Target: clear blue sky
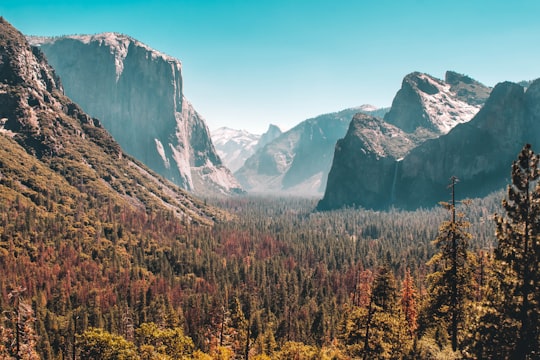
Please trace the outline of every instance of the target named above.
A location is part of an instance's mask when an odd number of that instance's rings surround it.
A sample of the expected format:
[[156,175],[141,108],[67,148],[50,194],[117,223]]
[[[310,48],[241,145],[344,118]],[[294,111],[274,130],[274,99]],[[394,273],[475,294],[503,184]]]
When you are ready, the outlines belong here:
[[368,103],[378,106],[389,106],[405,75],[413,71],[421,71],[442,78],[447,69],[466,74],[490,86],[505,80],[516,81],[540,78],[540,0],[309,0],[186,0],[154,1],[0,0],[0,14],[25,34],[44,35],[83,34],[110,31],[124,33],[182,61],[185,95],[205,118],[211,129],[223,126],[242,128],[261,134],[271,122],[287,129],[310,117]]

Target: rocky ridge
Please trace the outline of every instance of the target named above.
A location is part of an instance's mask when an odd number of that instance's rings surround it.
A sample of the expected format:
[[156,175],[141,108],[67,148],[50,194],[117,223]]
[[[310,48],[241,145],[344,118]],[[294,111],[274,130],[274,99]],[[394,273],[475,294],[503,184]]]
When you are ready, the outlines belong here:
[[237,130],[226,127],[219,128],[211,132],[211,137],[218,154],[224,163],[231,171],[235,172],[243,166],[246,160],[258,150],[263,147],[268,143],[278,137],[282,133],[278,126],[271,124],[266,132],[262,135],[252,134],[245,130]]

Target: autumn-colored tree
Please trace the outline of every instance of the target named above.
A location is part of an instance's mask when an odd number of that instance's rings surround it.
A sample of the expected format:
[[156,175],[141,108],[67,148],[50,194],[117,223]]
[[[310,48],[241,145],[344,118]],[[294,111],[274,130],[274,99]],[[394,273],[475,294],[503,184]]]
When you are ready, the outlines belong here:
[[173,328],[160,328],[154,323],[143,323],[139,328],[135,330],[137,343],[139,345],[140,353],[143,354],[142,360],[151,360],[161,356],[161,358],[166,357],[173,359],[180,359],[189,355],[193,352],[194,346],[192,340],[184,335],[183,330],[177,327]]
[[402,310],[406,320],[408,327],[408,331],[411,338],[414,338],[416,335],[416,331],[418,327],[417,319],[418,315],[417,300],[417,292],[412,278],[410,273],[410,269],[407,269],[403,283],[402,287],[401,300],[401,304]]
[[379,268],[374,280],[369,304],[365,307],[353,307],[352,312],[346,318],[343,330],[342,339],[347,349],[347,353],[354,358],[373,359],[393,359],[403,357],[408,351],[412,341],[407,334],[407,325],[398,301],[397,287],[394,276],[389,267],[386,265]]

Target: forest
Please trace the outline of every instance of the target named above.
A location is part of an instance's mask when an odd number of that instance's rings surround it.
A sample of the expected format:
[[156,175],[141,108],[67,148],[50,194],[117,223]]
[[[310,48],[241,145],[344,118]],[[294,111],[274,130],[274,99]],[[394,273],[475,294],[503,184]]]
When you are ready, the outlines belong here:
[[112,200],[101,204],[86,198],[72,199],[63,189],[53,188],[47,195],[30,198],[14,193],[8,179],[0,176],[0,191],[4,200],[0,206],[0,359],[523,359],[540,359],[540,282],[540,197],[538,156],[526,145],[510,168],[511,180],[508,189],[481,199],[452,202],[454,192],[459,194],[459,182],[449,178],[448,197],[436,208],[411,211],[394,210],[383,212],[355,209],[326,212],[314,212],[317,199],[255,197],[245,196],[204,200],[207,204],[226,211],[230,216],[211,226],[180,221],[170,213],[121,207]]

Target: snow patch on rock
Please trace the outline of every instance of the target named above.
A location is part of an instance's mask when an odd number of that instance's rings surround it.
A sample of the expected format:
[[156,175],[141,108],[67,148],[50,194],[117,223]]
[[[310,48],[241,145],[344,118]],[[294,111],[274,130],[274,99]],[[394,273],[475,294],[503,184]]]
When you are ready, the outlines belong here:
[[438,92],[431,94],[421,91],[418,92],[422,99],[422,103],[425,110],[432,122],[439,130],[443,134],[447,133],[458,124],[470,121],[480,109],[481,106],[477,106],[471,105],[463,101],[457,99],[457,96],[450,90],[451,86],[443,82],[425,74],[419,74],[418,77],[436,88]]
[[155,138],[156,147],[159,154],[163,160],[164,163],[167,169],[171,168],[170,167],[170,163],[169,160],[166,156],[164,147],[163,146],[163,145],[159,139]]

